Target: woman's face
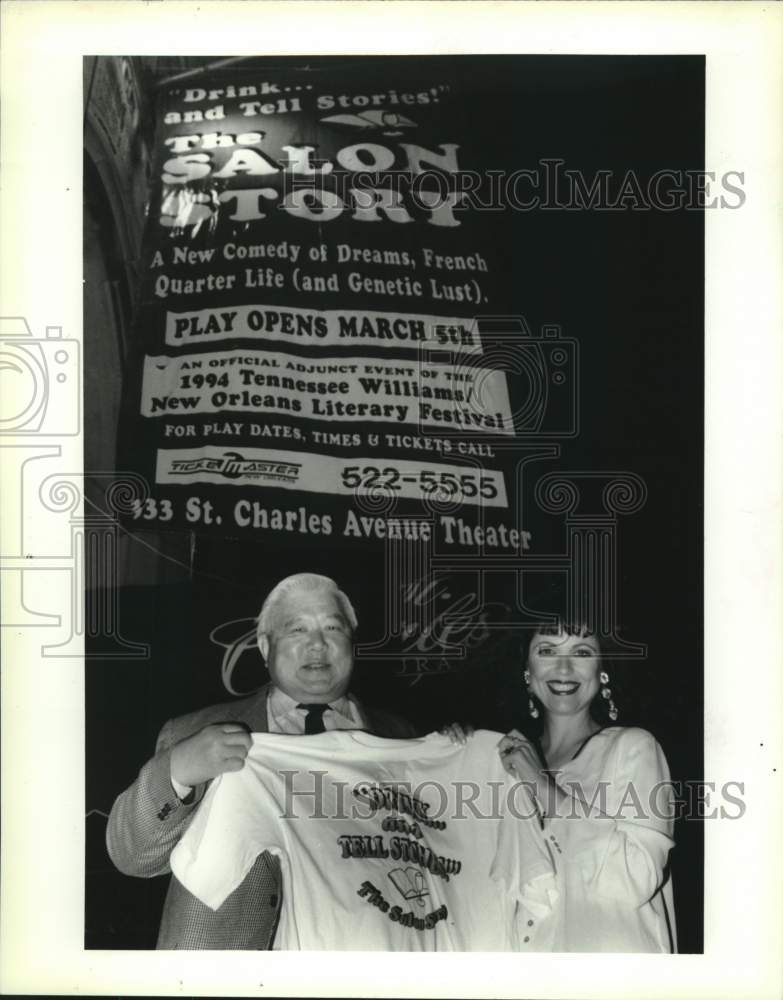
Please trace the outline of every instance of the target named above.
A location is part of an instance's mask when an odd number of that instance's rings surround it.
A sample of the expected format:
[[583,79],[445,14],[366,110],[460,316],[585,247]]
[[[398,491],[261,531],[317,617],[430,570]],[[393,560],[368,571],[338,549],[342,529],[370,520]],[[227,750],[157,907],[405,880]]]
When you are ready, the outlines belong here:
[[592,635],[571,635],[562,631],[555,635],[535,634],[530,645],[527,668],[530,674],[530,690],[540,701],[548,712],[559,715],[578,715],[586,710],[599,689],[600,651],[598,640]]

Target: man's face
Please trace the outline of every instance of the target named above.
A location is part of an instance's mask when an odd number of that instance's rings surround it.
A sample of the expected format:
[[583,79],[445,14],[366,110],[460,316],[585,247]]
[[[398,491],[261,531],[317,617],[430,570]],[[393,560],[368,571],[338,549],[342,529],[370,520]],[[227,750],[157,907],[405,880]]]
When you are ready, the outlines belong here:
[[268,635],[261,635],[259,643],[273,683],[297,702],[327,703],[341,697],[348,688],[353,665],[353,646],[351,629],[334,596],[327,591],[294,591],[280,599],[274,607]]

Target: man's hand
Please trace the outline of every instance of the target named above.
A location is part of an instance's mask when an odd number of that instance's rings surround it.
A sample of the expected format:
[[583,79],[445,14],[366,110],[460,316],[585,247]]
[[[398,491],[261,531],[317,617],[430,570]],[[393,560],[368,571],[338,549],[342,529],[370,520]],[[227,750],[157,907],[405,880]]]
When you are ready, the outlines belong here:
[[247,728],[237,723],[210,724],[193,735],[176,744],[171,750],[171,777],[183,786],[193,787],[228,771],[238,771],[242,769],[252,741]]

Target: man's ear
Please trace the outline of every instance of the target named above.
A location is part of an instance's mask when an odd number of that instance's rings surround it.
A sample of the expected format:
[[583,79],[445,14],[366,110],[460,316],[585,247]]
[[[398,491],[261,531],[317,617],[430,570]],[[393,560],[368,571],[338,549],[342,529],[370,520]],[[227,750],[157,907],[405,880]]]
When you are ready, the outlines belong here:
[[268,657],[269,645],[268,637],[266,633],[259,633],[257,641],[262,658],[266,661]]

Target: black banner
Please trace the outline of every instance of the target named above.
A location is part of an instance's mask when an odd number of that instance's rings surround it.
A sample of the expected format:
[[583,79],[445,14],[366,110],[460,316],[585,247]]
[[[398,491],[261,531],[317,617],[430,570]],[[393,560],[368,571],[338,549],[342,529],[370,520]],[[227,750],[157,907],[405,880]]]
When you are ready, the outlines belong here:
[[518,521],[514,461],[529,443],[567,438],[576,432],[577,345],[554,325],[533,331],[513,309],[506,136],[487,122],[514,118],[510,93],[483,92],[447,63],[399,67],[387,60],[376,66],[199,76],[159,95],[157,151],[133,369],[126,383],[121,445],[125,468],[142,473],[150,488],[128,515],[135,527],[190,530],[290,543],[420,541],[455,551],[485,546],[502,554],[528,550],[530,532]]

